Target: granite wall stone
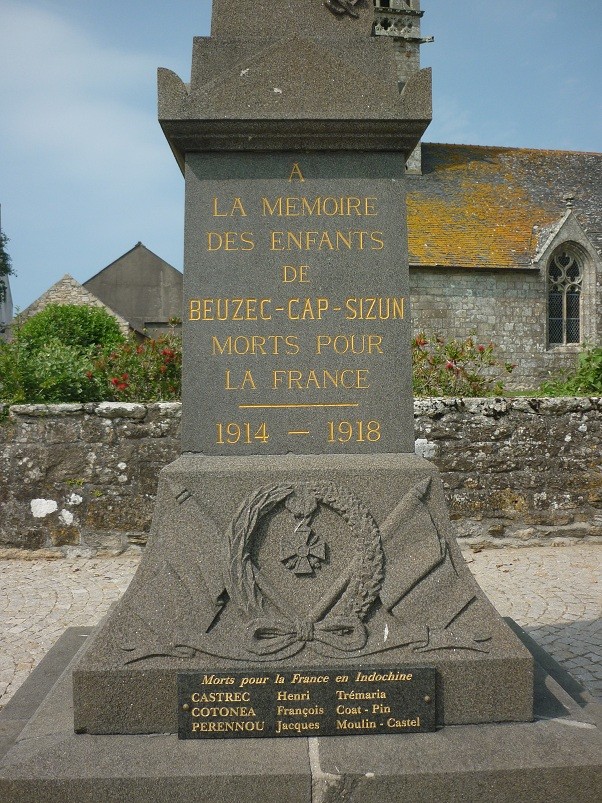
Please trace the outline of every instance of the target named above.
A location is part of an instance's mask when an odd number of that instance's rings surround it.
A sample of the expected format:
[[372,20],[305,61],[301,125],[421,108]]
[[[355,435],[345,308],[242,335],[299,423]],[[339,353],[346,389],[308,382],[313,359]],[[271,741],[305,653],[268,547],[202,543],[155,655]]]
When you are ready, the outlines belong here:
[[0,546],[21,549],[44,549],[59,553],[90,555],[96,552],[113,554],[145,544],[153,512],[158,472],[180,454],[180,404],[168,403],[149,404],[101,403],[97,404],[28,405],[13,406],[7,417],[0,418]]
[[[436,464],[441,471],[453,524],[460,541],[475,547],[561,545],[582,541],[602,541],[602,399],[574,398],[541,399],[517,398],[509,399],[428,399],[415,401],[416,451]],[[99,404],[20,405],[0,411],[0,554],[20,554],[20,550],[44,550],[47,556],[111,554],[144,546],[150,528],[159,470],[180,455],[180,405],[175,403],[141,404],[103,403]]]
[[428,269],[411,268],[410,277],[413,328],[415,332],[440,333],[446,338],[463,340],[473,332],[484,344],[493,341],[496,346],[496,354],[501,361],[515,363],[516,367],[512,374],[503,378],[506,387],[513,389],[532,389],[560,370],[573,368],[582,347],[578,344],[548,348],[546,337],[547,297],[545,279],[539,271],[527,270],[520,272],[504,270]]

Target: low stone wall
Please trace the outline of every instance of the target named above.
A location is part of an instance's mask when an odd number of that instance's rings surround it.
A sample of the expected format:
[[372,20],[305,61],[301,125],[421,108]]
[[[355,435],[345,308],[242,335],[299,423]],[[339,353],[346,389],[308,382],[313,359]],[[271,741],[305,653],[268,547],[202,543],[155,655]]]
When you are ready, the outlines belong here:
[[[474,547],[513,545],[562,545],[577,541],[602,539],[602,399],[432,399],[415,401],[417,452],[435,463],[441,471],[456,535]],[[102,403],[98,404],[14,405],[0,421],[0,544],[3,555],[22,554],[20,550],[44,550],[45,555],[114,554],[128,548],[140,548],[146,541],[153,511],[158,472],[179,454],[180,404],[141,404]]]
[[113,554],[146,542],[152,516],[159,470],[178,456],[180,448],[180,404],[106,404],[20,405],[11,407],[7,418],[0,423],[0,544],[6,547],[33,549],[45,548],[72,555],[89,555],[97,552]]
[[460,540],[475,546],[505,546],[562,545],[585,540],[602,541],[602,398],[515,398],[511,399],[430,399],[415,401],[416,451],[434,462],[441,470],[453,525]]

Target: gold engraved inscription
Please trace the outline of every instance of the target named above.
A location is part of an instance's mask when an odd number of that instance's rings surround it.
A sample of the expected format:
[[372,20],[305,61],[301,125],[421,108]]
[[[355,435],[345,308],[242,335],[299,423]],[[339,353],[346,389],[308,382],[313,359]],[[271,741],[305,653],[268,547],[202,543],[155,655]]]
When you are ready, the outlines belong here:
[[345,354],[384,354],[382,346],[383,336],[375,334],[339,334],[337,335],[317,335],[315,341],[315,349],[317,355],[333,353],[340,355]]
[[281,196],[271,199],[262,196],[262,216],[281,217],[303,217],[307,216],[324,217],[347,217],[376,216],[378,213],[376,209],[376,197],[336,196],[318,196],[311,198],[300,196]]
[[368,389],[370,385],[368,380],[369,374],[369,369],[343,369],[339,370],[311,369],[305,371],[277,369],[272,372],[272,389],[301,390],[336,388],[349,389]]
[[278,356],[282,354],[293,356],[299,353],[300,349],[298,337],[294,335],[277,335],[261,336],[257,335],[247,336],[233,336],[219,337],[214,335],[211,339],[211,352],[213,356],[230,355]]
[[240,215],[246,217],[247,215],[241,200],[239,197],[235,197],[232,202],[225,204],[222,208],[222,205],[217,197],[214,197],[212,206],[213,210],[213,217],[224,217]]
[[304,177],[298,163],[296,161],[293,165],[288,181],[292,182],[294,178],[302,182],[306,181]]
[[[308,736],[322,733],[343,735],[376,732],[386,733],[434,729],[434,709],[427,713],[415,706],[431,702],[431,697],[419,692],[420,702],[411,700],[400,688],[420,679],[412,669],[382,667],[375,670],[354,669],[348,675],[321,670],[283,670],[263,675],[237,673],[236,677],[204,674],[189,688],[181,707],[186,714],[189,732],[198,736]],[[201,677],[207,680],[199,688]]]
[[219,232],[210,230],[207,234],[207,239],[206,244],[208,252],[223,251],[233,252],[242,251],[251,251],[255,248],[255,244],[252,232],[247,232],[225,231]]
[[231,721],[210,721],[198,721],[192,723],[192,732],[219,733],[228,733],[261,732],[265,730],[265,722],[248,720],[243,722]]
[[287,230],[276,230],[271,232],[269,246],[271,251],[337,251],[364,250],[379,251],[384,248],[383,231],[358,230],[334,231],[302,230],[293,231]]
[[348,297],[345,301],[346,312],[345,317],[349,320],[375,320],[404,319],[404,298],[378,297]]
[[295,266],[289,265],[282,265],[282,279],[283,283],[291,283],[295,282],[300,283],[309,283],[308,273],[310,266],[306,265]]
[[189,303],[189,321],[268,321],[272,319],[271,308],[272,300],[268,298],[250,298],[213,298],[191,299]]
[[[390,323],[405,319],[404,297],[370,295],[376,288],[366,281],[370,267],[357,261],[381,263],[388,244],[386,231],[381,231],[381,197],[367,194],[375,185],[307,181],[299,162],[289,162],[280,175],[280,183],[262,183],[256,195],[234,184],[220,186],[209,193],[205,205],[206,227],[199,243],[208,267],[215,258],[224,272],[224,297],[201,297],[186,299],[188,321],[206,325],[200,339],[207,361],[221,361],[220,394],[231,401],[209,421],[210,439],[227,450],[243,445],[260,454],[269,437],[271,450],[282,436],[299,445],[303,439],[321,441],[327,451],[343,451],[345,444],[364,444],[364,449],[391,434],[377,419],[380,411],[371,408],[372,391],[383,379],[382,375],[391,360]],[[310,418],[301,412],[288,418],[276,410],[341,408]],[[203,271],[202,293],[217,293]],[[358,274],[343,261],[351,259],[358,263]],[[260,275],[256,287],[251,284],[252,275]]]
[[[249,297],[231,298],[191,298],[188,303],[188,317],[190,321],[271,321],[277,313],[283,313],[290,321],[322,320],[327,312],[341,313],[347,321],[370,321],[403,320],[405,313],[405,297],[353,296],[345,298],[342,308],[325,296],[305,297],[297,296],[289,298],[279,306],[270,298]],[[323,345],[331,345],[334,349],[334,343],[324,340]],[[372,344],[376,343],[376,336],[372,336]],[[338,347],[343,347],[342,341],[338,341]]]

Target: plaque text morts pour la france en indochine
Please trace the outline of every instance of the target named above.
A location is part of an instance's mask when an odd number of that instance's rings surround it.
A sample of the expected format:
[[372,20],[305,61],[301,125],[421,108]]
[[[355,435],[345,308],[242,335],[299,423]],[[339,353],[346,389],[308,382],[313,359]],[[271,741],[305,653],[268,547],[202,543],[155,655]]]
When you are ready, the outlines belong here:
[[435,668],[406,669],[386,668],[353,670],[348,667],[343,670],[318,670],[312,669],[248,672],[183,674],[179,676],[179,738],[208,738],[382,734],[435,731]]

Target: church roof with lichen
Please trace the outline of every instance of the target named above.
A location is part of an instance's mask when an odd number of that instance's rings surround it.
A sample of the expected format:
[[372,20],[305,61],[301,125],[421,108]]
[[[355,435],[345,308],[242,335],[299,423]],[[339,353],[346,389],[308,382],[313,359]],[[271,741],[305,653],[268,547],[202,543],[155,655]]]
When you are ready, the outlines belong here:
[[422,148],[422,175],[409,178],[407,198],[410,264],[417,266],[514,269],[529,267],[546,232],[560,221],[567,208],[567,197],[572,198],[573,211],[594,245],[602,250],[602,154],[564,151],[423,143]]

